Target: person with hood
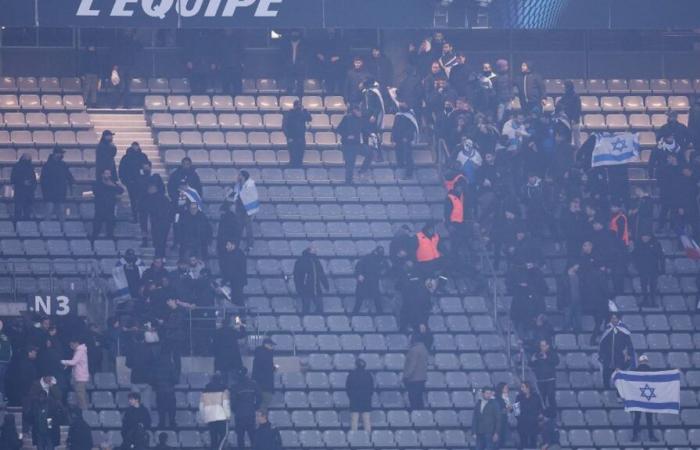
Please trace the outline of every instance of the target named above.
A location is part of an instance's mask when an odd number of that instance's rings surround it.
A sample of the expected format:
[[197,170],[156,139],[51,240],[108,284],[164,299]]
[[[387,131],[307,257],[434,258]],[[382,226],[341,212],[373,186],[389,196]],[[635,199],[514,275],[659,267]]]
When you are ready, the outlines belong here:
[[199,209],[199,205],[192,201],[188,206],[187,212],[181,215],[178,223],[180,238],[180,243],[179,256],[182,258],[188,256],[196,256],[202,258],[206,258],[208,254],[208,247],[212,237],[212,229],[209,221],[203,212]]
[[148,432],[151,427],[151,417],[148,410],[141,403],[141,395],[135,391],[128,394],[128,403],[129,405],[124,414],[122,421],[121,433],[123,442],[122,449],[145,450],[149,446],[149,436]]
[[[173,215],[172,204],[163,191],[157,184],[152,182],[148,185],[146,194],[142,201],[143,209],[147,215],[147,219],[150,225],[150,232],[151,238],[155,251],[155,258],[161,258],[165,256],[167,241],[173,222]],[[143,244],[147,244],[147,238],[144,237]]]
[[[7,450],[21,450],[23,446],[23,443],[18,434],[14,414],[5,414],[2,426],[0,429],[0,448]],[[70,446],[68,450],[74,450]],[[82,449],[75,449],[78,450],[84,450]]]
[[236,183],[226,197],[234,204],[235,210],[246,236],[246,253],[252,249],[254,242],[253,221],[255,217],[260,210],[260,205],[259,196],[256,184],[249,172],[245,170],[241,170],[238,175]]
[[96,181],[100,180],[104,171],[109,169],[110,173],[110,177],[115,181],[119,181],[119,177],[116,166],[115,159],[117,153],[117,149],[113,142],[114,133],[109,130],[104,130],[99,143],[96,149],[96,167],[95,165]]
[[65,152],[61,147],[56,146],[41,170],[40,181],[43,199],[48,205],[48,210],[45,216],[45,220],[49,220],[54,213],[60,222],[62,229],[65,222],[65,202],[70,188],[71,190],[75,180],[68,166],[63,160]]
[[261,392],[261,402],[260,409],[266,410],[270,403],[274,392],[274,376],[276,369],[274,362],[274,350],[275,342],[270,338],[265,338],[260,346],[255,349],[253,358],[252,379],[259,385]]
[[356,104],[360,102],[362,98],[362,91],[363,83],[371,76],[369,72],[365,67],[364,60],[359,56],[355,56],[352,63],[352,67],[346,75],[346,78],[344,90],[344,97],[346,104]]
[[231,402],[235,419],[235,428],[238,448],[243,450],[245,441],[245,434],[247,434],[250,442],[254,442],[255,438],[256,412],[261,404],[262,399],[261,390],[257,383],[247,376],[247,369],[243,366],[238,373],[238,377],[231,393]]
[[219,264],[223,281],[231,288],[231,300],[235,305],[244,306],[245,302],[244,289],[247,284],[247,258],[244,252],[237,246],[235,242],[228,240],[225,245],[225,251],[219,257]]
[[345,164],[345,180],[346,184],[352,184],[353,182],[356,160],[358,155],[364,156],[364,160],[360,170],[361,174],[368,170],[372,161],[372,156],[366,147],[367,123],[362,116],[362,110],[359,104],[352,104],[349,108],[349,112],[345,115],[336,129],[336,133],[341,137],[342,151]]
[[192,160],[188,157],[186,157],[181,160],[181,165],[170,174],[168,178],[167,191],[170,198],[174,205],[178,205],[181,194],[180,190],[181,186],[185,185],[195,190],[201,198],[202,192],[202,186],[201,181],[192,164]]
[[411,340],[411,345],[406,355],[402,377],[404,385],[408,391],[409,405],[410,410],[420,410],[424,409],[424,401],[423,397],[426,383],[429,358],[429,353],[423,340],[414,334]]
[[392,140],[396,146],[396,157],[399,168],[405,168],[405,174],[407,178],[412,178],[414,169],[413,146],[417,144],[419,139],[419,125],[415,114],[406,104],[399,104],[399,111],[395,116],[395,118],[391,133]]
[[678,111],[672,110],[668,110],[667,115],[667,123],[665,124],[657,130],[656,135],[657,140],[662,140],[670,136],[672,136],[675,142],[677,142],[682,151],[685,151],[691,143],[691,134],[687,126],[678,121]]
[[650,229],[642,232],[640,238],[634,242],[634,248],[632,252],[632,259],[639,275],[642,294],[642,301],[641,306],[648,306],[655,307],[658,305],[657,300],[657,293],[658,279],[659,275],[665,272],[665,260],[663,250],[657,239],[652,234]]
[[70,347],[74,352],[73,357],[69,360],[62,360],[61,362],[64,366],[72,368],[72,382],[76,397],[78,407],[82,410],[87,410],[89,404],[87,394],[87,387],[90,377],[88,366],[88,356],[87,347],[83,341],[77,337],[73,337],[70,341]]
[[253,450],[283,450],[282,439],[279,431],[272,426],[268,419],[268,412],[264,410],[258,410],[256,413],[256,417],[257,427],[255,431],[255,440],[253,443]]
[[12,168],[10,179],[14,193],[14,221],[30,220],[33,214],[32,209],[37,182],[36,175],[32,166],[32,160],[30,154],[24,152]]
[[24,435],[31,430],[32,442],[39,450],[52,450],[60,443],[60,427],[63,423],[65,415],[63,405],[61,401],[62,395],[60,391],[56,386],[56,380],[50,376],[42,376],[39,380],[33,383],[27,399],[24,405],[22,425]]
[[310,310],[310,303],[314,304],[318,313],[323,313],[322,295],[324,290],[329,290],[329,283],[321,262],[316,253],[316,248],[312,245],[305,249],[295,263],[293,273],[296,290],[302,301],[302,314],[307,314]]
[[[641,419],[642,413],[636,410],[633,414],[633,428],[631,441],[635,442],[639,440],[639,434],[641,426]],[[649,364],[649,358],[645,353],[639,356],[637,367],[633,370],[636,372],[653,372]],[[654,433],[653,424],[653,414],[648,412],[644,414],[646,422],[649,439],[652,442],[659,442]]]
[[610,389],[610,377],[615,370],[628,370],[634,367],[635,359],[635,352],[631,337],[631,332],[621,321],[619,317],[616,313],[611,313],[609,317],[609,323],[607,328],[600,339],[598,357],[602,367],[602,372],[603,384],[606,389]]
[[228,432],[228,423],[231,417],[231,402],[229,392],[220,374],[216,373],[205,387],[200,396],[199,407],[199,414],[201,421],[205,423],[209,430],[211,450],[220,450],[224,448],[226,444]]
[[211,346],[214,358],[214,367],[215,371],[221,374],[224,382],[227,383],[233,380],[232,374],[236,374],[243,365],[240,348],[239,340],[244,338],[247,334],[246,327],[239,316],[233,316],[220,326],[214,333]]
[[116,220],[115,212],[118,198],[124,191],[122,187],[118,185],[111,175],[109,169],[103,169],[100,179],[93,184],[94,202],[94,210],[93,227],[91,237],[91,241],[95,241],[102,231],[103,224],[106,228],[106,237],[112,239],[114,236],[114,231]]
[[120,160],[118,172],[120,180],[126,188],[128,193],[134,222],[138,219],[139,194],[138,189],[140,174],[141,176],[145,164],[150,163],[148,156],[142,151],[138,142],[132,142],[131,146],[127,149],[125,154]]
[[306,132],[307,124],[311,122],[311,115],[302,105],[301,100],[296,99],[291,110],[285,112],[283,118],[282,129],[286,138],[290,157],[290,167],[302,168],[304,155],[306,147]]
[[495,64],[495,69],[496,77],[492,82],[494,87],[495,99],[497,105],[496,110],[496,119],[499,124],[503,121],[506,111],[510,110],[512,101],[514,97],[513,83],[511,78],[509,65],[507,60],[503,59],[498,59]]
[[546,89],[544,81],[540,74],[534,71],[533,62],[526,61],[521,64],[521,75],[518,81],[517,86],[522,110],[526,112],[533,112],[542,113],[542,102],[546,95]]
[[380,281],[383,275],[388,271],[389,267],[382,246],[378,246],[371,253],[360,258],[355,267],[355,274],[357,281],[355,293],[355,305],[353,310],[353,314],[359,314],[363,303],[366,299],[370,299],[374,300],[376,310],[377,314],[383,314],[383,309],[381,303]]
[[565,80],[564,85],[565,91],[563,96],[556,103],[555,111],[558,112],[564,113],[569,122],[574,146],[577,150],[581,146],[580,135],[580,124],[582,116],[582,109],[581,100],[579,96],[575,91],[574,83],[570,80]]
[[374,380],[370,372],[366,370],[366,363],[362,358],[357,358],[355,364],[355,369],[347,375],[345,387],[350,404],[351,420],[351,431],[357,431],[360,415],[362,418],[363,424],[363,428],[366,433],[371,434],[371,421],[370,414],[372,407],[372,398],[374,391]]
[[91,450],[93,447],[93,440],[90,427],[83,417],[82,410],[76,409],[71,412],[70,425],[66,442],[67,450]]

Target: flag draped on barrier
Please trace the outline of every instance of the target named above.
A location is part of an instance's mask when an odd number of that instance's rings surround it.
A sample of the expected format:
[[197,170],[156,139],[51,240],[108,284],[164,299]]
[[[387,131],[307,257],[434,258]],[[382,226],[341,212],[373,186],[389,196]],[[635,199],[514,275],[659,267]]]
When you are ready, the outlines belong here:
[[592,153],[591,162],[592,167],[619,165],[635,162],[639,162],[639,142],[637,133],[597,133],[595,146]]
[[656,413],[679,414],[680,408],[680,371],[676,370],[647,372],[629,371],[618,371],[613,374],[612,380],[620,396],[623,400],[625,411],[632,411]]

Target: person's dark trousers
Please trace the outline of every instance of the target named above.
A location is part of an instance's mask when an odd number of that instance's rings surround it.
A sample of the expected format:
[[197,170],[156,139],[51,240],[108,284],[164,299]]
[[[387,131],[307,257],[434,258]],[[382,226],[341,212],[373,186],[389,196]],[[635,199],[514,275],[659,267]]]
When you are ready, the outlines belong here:
[[236,68],[225,68],[221,70],[222,83],[222,87],[225,92],[232,95],[236,95],[242,93],[242,77],[240,69]]
[[247,433],[251,444],[254,440],[255,427],[255,416],[251,417],[236,417],[235,422],[235,428],[237,439],[237,445],[239,449],[243,449],[245,446],[245,434]]
[[[537,447],[537,435],[538,431],[536,427],[532,428],[520,427],[518,430],[520,441],[518,447],[520,449],[526,448],[528,449]],[[490,448],[489,446],[485,448]]]
[[5,382],[4,382],[7,371],[8,365],[8,363],[4,362],[0,362],[0,403],[4,403],[5,397]]
[[541,398],[545,407],[557,409],[556,394],[556,384],[555,380],[547,380],[545,381],[538,381],[537,383]]
[[611,376],[615,369],[607,367],[603,367],[602,374],[602,378],[603,384],[605,389],[610,389],[611,385],[610,387]]
[[382,314],[383,310],[381,302],[381,294],[378,280],[371,282],[358,282],[358,285],[356,289],[356,299],[353,314],[359,314],[365,299],[370,299],[374,300],[376,311],[378,314]]
[[173,368],[177,378],[180,379],[181,369],[181,361],[182,353],[185,349],[184,350],[185,345],[184,342],[172,341],[166,341],[163,346],[162,351],[166,353],[171,359],[173,363]]
[[643,300],[641,305],[656,306],[656,301],[657,287],[658,279],[656,275],[648,275],[644,274],[640,276],[640,280],[642,296]]
[[98,238],[102,230],[103,224],[106,229],[106,238],[111,239],[114,237],[115,217],[111,216],[112,217],[101,218],[103,217],[95,217],[93,220],[93,228],[91,240],[93,241]]
[[253,220],[253,216],[244,213],[241,219],[245,236],[246,247],[249,249],[253,247],[254,243]]
[[345,163],[345,181],[349,184],[353,182],[355,163],[356,165],[356,159],[358,155],[364,155],[364,160],[360,169],[360,173],[365,172],[370,166],[372,161],[372,157],[369,151],[365,147],[360,144],[347,144],[343,146],[343,152]]
[[138,194],[137,187],[132,183],[124,183],[127,191],[131,208],[133,220],[135,223],[138,219]]
[[406,172],[406,176],[410,177],[413,175],[414,167],[414,162],[413,151],[411,142],[401,142],[397,144],[396,149],[397,162],[400,167],[405,168]]
[[176,414],[176,408],[174,392],[156,392],[156,400],[159,419],[159,428],[175,428],[176,426],[175,418]]
[[409,405],[410,410],[419,410],[424,409],[424,403],[423,396],[425,388],[425,381],[420,381],[418,382],[406,382],[406,388],[408,393]]
[[306,314],[310,312],[310,305],[312,301],[315,306],[317,313],[322,313],[323,309],[322,300],[320,295],[301,295],[302,303],[302,314]]
[[28,191],[22,190],[16,190],[14,196],[14,215],[15,221],[25,220],[29,220],[32,215],[32,208],[34,192],[33,190]]
[[475,450],[493,450],[497,449],[497,443],[493,442],[493,437],[481,434],[476,434],[476,443]]
[[290,165],[293,167],[303,167],[303,160],[305,149],[306,144],[304,140],[300,139],[295,139],[293,142],[289,143]]
[[222,441],[226,438],[226,421],[217,421],[208,423],[208,427],[210,435],[210,450],[218,450],[220,446]]
[[287,93],[290,95],[303,96],[304,88],[304,80],[305,76],[303,67],[300,63],[295,65],[291,65],[287,70],[286,85]]
[[155,257],[165,257],[165,251],[166,247],[169,228],[162,229],[152,226],[151,231],[151,236],[155,250]]
[[54,450],[55,448],[51,436],[43,434],[39,434],[37,441],[32,443],[36,446],[37,450]]
[[[633,440],[637,440],[640,430],[640,426],[642,412],[633,412]],[[645,413],[646,419],[646,423],[649,436],[650,439],[654,440],[656,439],[654,435],[653,428],[653,418],[652,413]]]

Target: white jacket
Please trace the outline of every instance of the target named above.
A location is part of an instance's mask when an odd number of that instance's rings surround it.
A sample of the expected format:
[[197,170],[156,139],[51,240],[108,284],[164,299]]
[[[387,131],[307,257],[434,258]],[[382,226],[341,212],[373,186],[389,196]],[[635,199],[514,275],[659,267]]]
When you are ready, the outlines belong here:
[[201,421],[208,424],[212,422],[229,420],[231,417],[231,413],[229,393],[226,389],[226,391],[214,392],[202,392],[199,405],[199,415]]

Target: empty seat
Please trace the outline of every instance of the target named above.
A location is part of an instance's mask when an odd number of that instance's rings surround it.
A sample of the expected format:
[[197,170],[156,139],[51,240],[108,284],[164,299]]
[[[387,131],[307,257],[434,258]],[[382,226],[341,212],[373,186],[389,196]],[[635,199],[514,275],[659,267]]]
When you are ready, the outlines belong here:
[[650,88],[654,94],[672,94],[672,89],[671,84],[668,79],[652,79],[650,82]]
[[243,112],[250,112],[257,111],[257,105],[256,107],[255,97],[251,96],[244,95],[240,95],[235,97],[234,104],[236,110]]
[[165,112],[154,113],[151,117],[151,126],[155,129],[174,129],[175,125],[173,120],[173,116],[169,113]]
[[607,79],[607,85],[608,91],[612,94],[623,94],[629,92],[629,87],[626,79]]
[[261,129],[265,128],[262,118],[261,114],[255,114],[245,113],[241,115],[241,125],[246,129]]
[[44,113],[31,113],[27,114],[28,122],[31,115],[33,123],[35,119],[38,126],[42,126],[47,123],[51,128],[71,128],[72,124],[67,113],[58,113],[54,112],[48,114],[48,121],[43,124],[41,122],[41,116],[39,115]]
[[85,110],[85,104],[82,95],[65,95],[63,98],[63,104],[66,110],[71,111],[81,111]]
[[605,80],[601,79],[588,79],[586,85],[588,94],[604,94],[608,93],[607,85]]
[[647,94],[651,92],[648,80],[642,79],[629,79],[629,88],[631,93]]
[[326,111],[330,113],[337,112],[335,113],[342,112],[346,112],[346,106],[343,97],[339,96],[327,96],[324,103]]
[[610,131],[618,131],[625,130],[629,128],[627,121],[627,116],[624,114],[610,114],[606,116],[606,122],[607,126]]
[[277,80],[270,78],[265,78],[256,80],[256,88],[259,94],[271,94],[278,93],[279,89],[277,84]]
[[19,103],[16,95],[0,95],[0,109],[11,110],[19,110]]
[[629,124],[632,129],[641,130],[650,130],[652,127],[650,120],[650,117],[646,114],[631,114],[629,117]]
[[166,104],[165,97],[160,95],[146,95],[144,102],[144,106],[147,111],[164,111],[168,109]]
[[258,109],[262,112],[272,112],[279,111],[280,108],[277,97],[271,96],[259,96],[257,99],[257,105]]
[[324,111],[324,106],[322,98],[318,96],[304,96],[302,99],[302,106],[310,112],[320,112]]
[[168,109],[173,112],[184,111],[189,111],[190,107],[189,102],[187,97],[182,95],[171,95],[167,97],[167,101]]
[[626,112],[645,112],[645,107],[643,99],[641,96],[625,96],[623,99],[623,107]]
[[195,120],[194,119],[194,115],[190,113],[175,113],[173,116],[173,123],[177,129],[181,129],[190,130],[196,128]]
[[582,109],[583,112],[598,112],[601,110],[599,102],[598,97],[592,96],[584,96],[586,95],[580,97]]
[[228,129],[238,129],[243,128],[240,121],[240,117],[238,114],[228,113],[220,114],[218,118],[218,122],[221,128],[225,130]]
[[34,77],[17,77],[17,86],[20,93],[38,93],[40,89],[39,90],[38,80]]
[[668,108],[666,101],[666,98],[662,96],[653,95],[651,96],[647,96],[645,100],[645,105],[647,110],[651,112],[665,112]]
[[229,112],[234,110],[233,98],[231,96],[223,95],[215,95],[212,99],[212,106],[215,111],[222,112]]
[[21,94],[19,97],[19,101],[21,109],[26,110],[38,110],[42,109],[41,101],[39,96],[34,94]]
[[64,94],[76,94],[82,92],[82,87],[80,78],[76,77],[65,77],[60,79],[60,83],[61,89]]
[[565,92],[564,81],[560,79],[545,79],[545,83],[546,93],[552,95],[560,95]]
[[0,94],[7,93],[17,93],[17,88],[16,81],[14,77],[2,76],[0,79]]
[[680,94],[682,95],[693,94],[694,92],[693,86],[691,80],[687,79],[672,79],[671,82],[671,87],[674,94]]
[[45,110],[51,110],[55,111],[64,109],[62,98],[60,95],[51,94],[47,95],[43,95],[41,101],[42,108]]
[[688,97],[684,96],[668,96],[668,106],[671,110],[680,111],[688,111],[690,107]]
[[605,96],[601,98],[601,107],[604,112],[619,112],[623,111],[623,107],[620,98],[615,96]]
[[194,95],[190,97],[190,106],[193,111],[211,111],[213,107],[211,101],[210,97],[206,95]]
[[586,129],[597,130],[602,130],[606,129],[605,117],[601,114],[588,114],[584,116],[584,126]]
[[147,82],[146,87],[147,91],[153,94],[167,94],[171,93],[169,82],[168,78],[150,78]]

